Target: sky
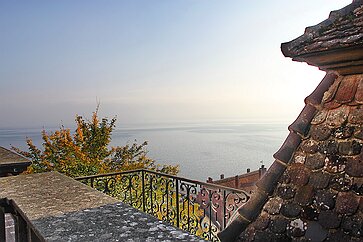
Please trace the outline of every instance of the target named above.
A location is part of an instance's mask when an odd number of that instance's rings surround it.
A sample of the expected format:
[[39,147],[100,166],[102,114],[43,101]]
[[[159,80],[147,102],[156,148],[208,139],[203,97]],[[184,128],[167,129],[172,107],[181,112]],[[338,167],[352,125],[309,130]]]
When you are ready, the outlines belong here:
[[327,18],[330,11],[339,9],[349,4],[352,0],[307,0],[303,1],[277,0],[244,1],[240,0],[118,0],[112,1],[84,0],[40,1],[36,0],[18,1],[0,1],[0,128],[50,127],[62,124],[66,126],[72,125],[76,114],[89,117],[100,102],[100,115],[110,117],[117,116],[117,126],[154,123],[208,122],[216,121],[273,122],[291,123],[304,106],[303,99],[313,91],[325,74],[316,68],[303,63],[294,62],[283,56],[280,50],[280,43],[290,41],[303,34],[305,27],[317,24]]

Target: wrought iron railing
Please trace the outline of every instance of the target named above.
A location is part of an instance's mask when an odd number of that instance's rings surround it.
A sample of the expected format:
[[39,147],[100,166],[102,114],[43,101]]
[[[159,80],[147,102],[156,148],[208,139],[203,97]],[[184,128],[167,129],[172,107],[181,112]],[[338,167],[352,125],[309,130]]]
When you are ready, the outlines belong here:
[[249,195],[244,191],[209,183],[202,182],[147,170],[141,169],[136,170],[80,177],[75,179],[94,188],[119,199],[124,202],[138,209],[150,214],[175,226],[208,240],[214,241],[218,241],[216,234],[224,228],[234,212],[249,199]]
[[[4,199],[0,199],[0,241],[2,242],[6,241],[27,242],[46,242],[42,235],[38,233],[38,231],[34,228],[33,224],[29,221],[22,211],[13,200]],[[13,224],[14,224],[15,235],[8,239],[6,235],[5,218],[5,214],[11,214]]]

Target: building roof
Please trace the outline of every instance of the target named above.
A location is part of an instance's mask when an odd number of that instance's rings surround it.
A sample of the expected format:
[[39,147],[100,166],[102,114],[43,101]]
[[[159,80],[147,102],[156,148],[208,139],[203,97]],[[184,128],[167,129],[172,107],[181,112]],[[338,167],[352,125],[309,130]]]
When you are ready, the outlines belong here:
[[0,146],[0,176],[3,174],[7,173],[11,173],[16,174],[23,172],[31,163],[28,159],[18,154]]
[[282,52],[286,57],[290,57],[298,61],[303,61],[316,66],[323,70],[335,70],[342,74],[351,74],[362,73],[363,65],[363,0],[355,0],[353,3],[339,10],[331,12],[328,19],[314,26],[307,27],[304,34],[297,38],[281,45]]
[[[346,62],[350,57],[350,50],[361,51],[354,48],[358,47],[362,49],[362,42],[358,41],[348,47],[338,44],[332,45],[326,49],[319,48],[308,50],[303,48],[314,45],[314,40],[309,42],[300,41],[303,37],[299,38],[281,46],[285,55],[289,52],[295,60],[310,62],[312,55],[316,59],[325,59],[327,51],[331,51],[335,48],[348,52],[346,59],[337,59],[336,54],[324,60],[335,61],[335,67],[327,70],[327,74],[311,95],[305,99],[305,106],[298,117],[289,127],[290,133],[281,147],[274,155],[275,160],[265,175],[256,183],[257,189],[255,194],[245,205],[240,208],[227,228],[219,234],[221,241],[322,241],[327,239],[333,241],[361,241],[363,234],[363,148],[363,65],[359,69],[356,61]],[[336,12],[342,14],[345,10],[348,17],[353,12],[362,11],[363,1],[354,1],[350,6]],[[336,31],[334,23],[330,33],[328,28],[324,29],[324,33],[329,34]],[[341,14],[340,19],[348,19],[354,22],[357,18],[346,18]],[[345,66],[344,70],[337,68],[342,62]],[[289,47],[297,45],[287,53],[285,48]],[[361,28],[363,24],[360,17],[360,25],[356,28]],[[321,67],[321,63],[315,62],[317,66]],[[328,20],[332,21],[332,13]],[[344,26],[351,26],[348,22]]]

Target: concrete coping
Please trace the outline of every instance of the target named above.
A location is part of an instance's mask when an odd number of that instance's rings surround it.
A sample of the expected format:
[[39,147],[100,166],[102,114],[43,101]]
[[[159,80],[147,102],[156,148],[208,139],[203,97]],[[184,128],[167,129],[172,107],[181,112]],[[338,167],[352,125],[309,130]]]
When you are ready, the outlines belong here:
[[169,241],[203,241],[203,240],[180,229],[174,227],[170,225],[121,202],[57,172],[44,173],[6,177],[0,178],[0,199],[12,200],[19,208],[38,234],[42,235],[45,241]]

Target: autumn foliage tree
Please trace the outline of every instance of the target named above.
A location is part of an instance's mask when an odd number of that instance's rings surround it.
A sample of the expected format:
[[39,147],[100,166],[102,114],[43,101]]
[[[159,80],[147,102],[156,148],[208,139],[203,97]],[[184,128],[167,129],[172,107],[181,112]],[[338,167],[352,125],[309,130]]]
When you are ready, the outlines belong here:
[[77,127],[73,135],[70,129],[62,126],[58,130],[51,132],[42,131],[42,143],[43,149],[38,148],[33,142],[31,138],[27,138],[28,151],[24,151],[16,147],[12,147],[13,150],[32,160],[32,165],[28,168],[27,173],[36,173],[50,171],[57,171],[73,177],[128,170],[145,168],[175,175],[179,172],[179,166],[166,165],[160,166],[152,159],[147,156],[146,141],[141,144],[134,143],[123,146],[110,147],[111,138],[112,132],[115,127],[116,118],[109,119],[105,118],[99,119],[98,114],[98,107],[93,114],[91,120],[87,120],[77,114],[75,119]]

